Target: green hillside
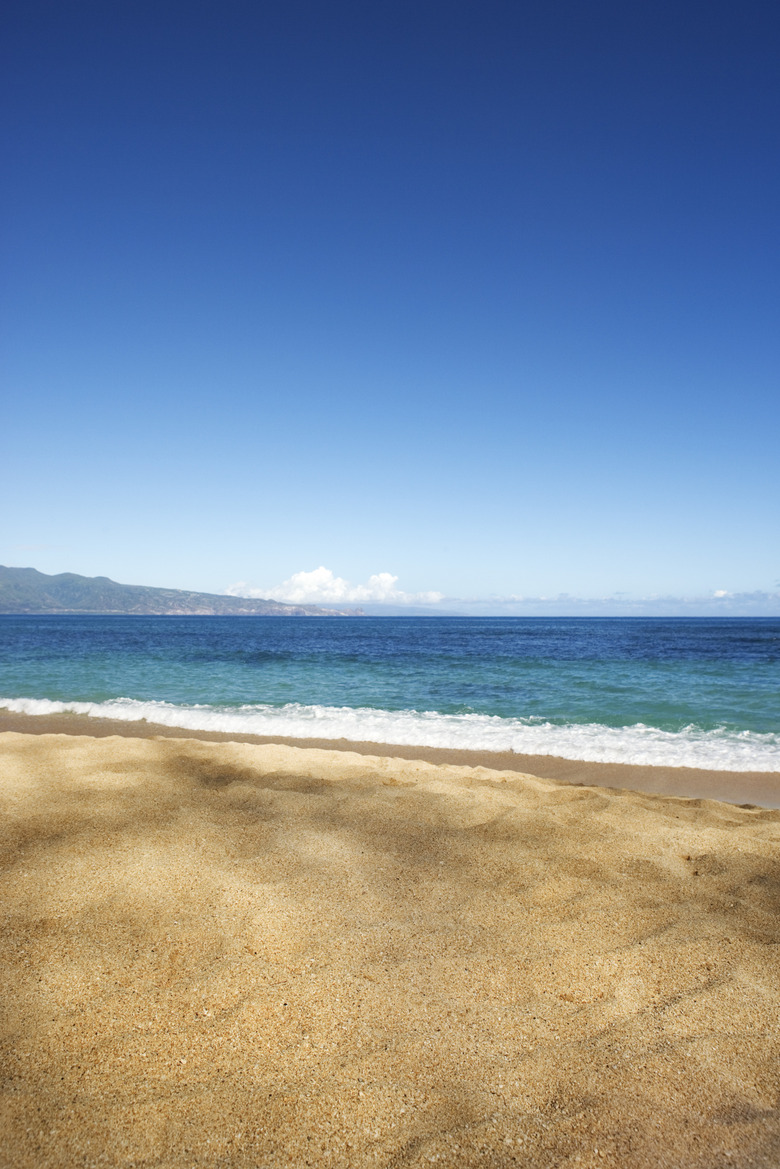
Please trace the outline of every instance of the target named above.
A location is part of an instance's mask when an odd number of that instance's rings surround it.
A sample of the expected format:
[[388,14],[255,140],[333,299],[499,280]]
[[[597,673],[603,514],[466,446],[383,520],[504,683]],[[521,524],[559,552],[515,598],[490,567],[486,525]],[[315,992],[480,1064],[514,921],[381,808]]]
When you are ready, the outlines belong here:
[[352,616],[361,614],[359,609],[327,609],[312,605],[291,605],[263,599],[252,599],[153,587],[120,584],[105,577],[86,577],[71,573],[48,575],[31,568],[0,567],[0,614],[60,614],[75,613],[162,615]]

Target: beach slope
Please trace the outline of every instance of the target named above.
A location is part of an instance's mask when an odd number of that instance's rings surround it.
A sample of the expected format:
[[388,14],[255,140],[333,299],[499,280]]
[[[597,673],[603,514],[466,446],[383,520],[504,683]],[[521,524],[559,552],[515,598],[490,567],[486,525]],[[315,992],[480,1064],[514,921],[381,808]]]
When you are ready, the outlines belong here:
[[200,740],[0,734],[2,977],[2,1166],[92,1166],[487,1166],[711,1169],[727,1165],[776,1169],[780,1158],[780,811],[559,783],[512,772],[314,749]]

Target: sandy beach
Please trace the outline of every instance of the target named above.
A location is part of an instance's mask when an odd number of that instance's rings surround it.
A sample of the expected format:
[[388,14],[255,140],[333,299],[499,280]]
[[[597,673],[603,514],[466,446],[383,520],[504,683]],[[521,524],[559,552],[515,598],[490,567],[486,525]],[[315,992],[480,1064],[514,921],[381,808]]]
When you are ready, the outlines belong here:
[[735,803],[649,792],[651,775],[639,795],[612,770],[552,776],[437,757],[391,757],[356,751],[151,735],[19,733],[6,724],[0,739],[2,819],[3,1023],[2,1166],[43,1166],[602,1166],[682,1169],[780,1165],[780,811],[743,797],[772,791],[778,777],[705,780]]

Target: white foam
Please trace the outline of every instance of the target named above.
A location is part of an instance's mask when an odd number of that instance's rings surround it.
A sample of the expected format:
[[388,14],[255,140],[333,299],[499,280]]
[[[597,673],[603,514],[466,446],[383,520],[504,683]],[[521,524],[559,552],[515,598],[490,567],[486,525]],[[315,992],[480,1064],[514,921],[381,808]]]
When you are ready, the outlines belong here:
[[228,708],[205,705],[184,705],[122,698],[104,702],[66,702],[30,698],[0,699],[0,707],[21,714],[40,715],[70,712],[94,717],[130,721],[142,721],[185,729],[299,738],[343,739],[400,745],[440,747],[547,755],[592,762],[694,767],[712,770],[780,772],[780,734],[720,729],[706,731],[691,725],[675,733],[640,724],[617,728],[592,723],[560,726],[538,720],[524,720],[477,714],[454,714],[293,704],[283,706],[249,705]]

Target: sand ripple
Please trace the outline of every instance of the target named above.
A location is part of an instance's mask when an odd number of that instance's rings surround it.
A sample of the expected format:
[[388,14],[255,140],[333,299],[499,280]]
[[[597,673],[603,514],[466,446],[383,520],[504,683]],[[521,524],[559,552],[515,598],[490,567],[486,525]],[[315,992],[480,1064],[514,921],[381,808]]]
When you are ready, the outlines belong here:
[[2,972],[3,1166],[375,1166],[671,1167],[675,1169],[780,1165],[780,905],[780,812],[562,784],[525,775],[319,750],[168,739],[93,738],[0,734]]

